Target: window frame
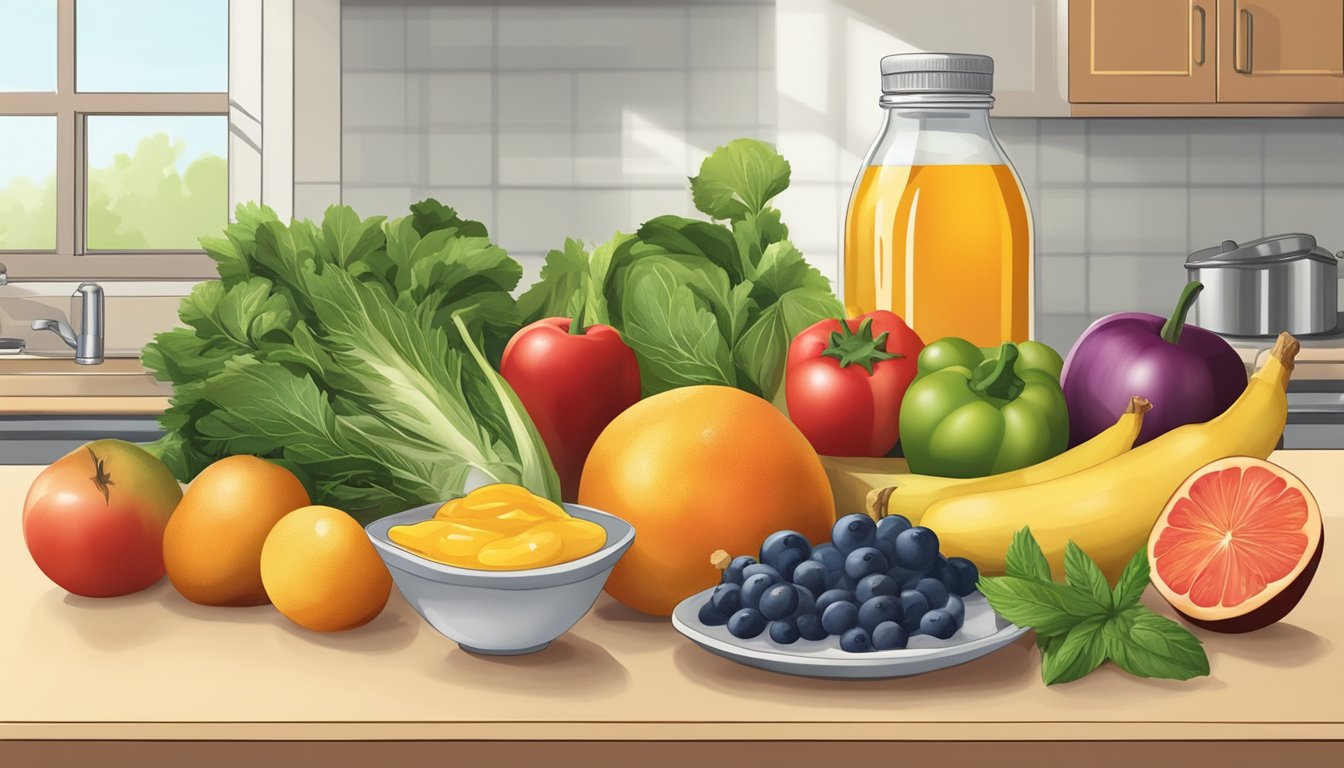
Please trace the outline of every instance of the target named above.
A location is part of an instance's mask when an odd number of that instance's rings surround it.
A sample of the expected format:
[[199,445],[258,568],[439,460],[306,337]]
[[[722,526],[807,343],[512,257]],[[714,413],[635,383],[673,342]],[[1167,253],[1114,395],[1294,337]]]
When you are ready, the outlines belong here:
[[85,194],[87,171],[86,121],[89,116],[116,115],[203,115],[228,117],[231,111],[229,92],[191,93],[80,92],[76,91],[75,0],[57,0],[57,83],[55,92],[0,92],[0,116],[52,116],[56,117],[57,146],[56,169],[56,247],[54,251],[0,250],[0,254],[12,274],[25,280],[58,279],[143,280],[209,279],[216,276],[215,263],[202,251],[167,250],[137,251],[89,251],[86,246],[87,199]]

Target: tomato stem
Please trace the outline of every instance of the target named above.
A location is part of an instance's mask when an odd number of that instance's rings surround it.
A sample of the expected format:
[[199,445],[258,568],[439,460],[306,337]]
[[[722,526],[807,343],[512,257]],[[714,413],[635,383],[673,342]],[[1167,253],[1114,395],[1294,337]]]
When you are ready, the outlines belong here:
[[832,333],[827,347],[820,355],[839,359],[840,368],[844,368],[850,365],[858,365],[864,368],[870,376],[874,373],[875,364],[892,359],[903,358],[902,354],[887,352],[886,345],[889,333],[885,332],[874,338],[872,332],[872,318],[866,318],[860,323],[857,332],[851,330],[847,320],[839,319],[840,330]]
[[86,447],[94,463],[95,471],[95,475],[89,479],[94,482],[96,487],[104,497],[106,504],[110,505],[110,487],[113,483],[110,474],[107,473],[104,461],[98,457],[91,447]]

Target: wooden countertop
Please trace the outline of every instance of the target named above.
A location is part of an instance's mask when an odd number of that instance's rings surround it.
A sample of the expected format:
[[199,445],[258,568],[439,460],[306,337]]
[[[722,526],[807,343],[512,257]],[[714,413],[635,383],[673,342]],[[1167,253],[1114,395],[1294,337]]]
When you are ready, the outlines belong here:
[[122,415],[159,415],[168,407],[172,389],[169,384],[155,380],[136,358],[111,358],[96,366],[79,366],[70,358],[23,357],[0,358],[0,415],[56,415],[79,414]]
[[[719,743],[767,741],[958,742],[971,751],[989,744],[1041,766],[1041,742],[1108,742],[1117,748],[1073,754],[1073,764],[1099,765],[1172,753],[1165,741],[1220,741],[1233,765],[1256,749],[1246,741],[1275,740],[1276,763],[1298,745],[1332,750],[1344,743],[1344,616],[1340,611],[1344,574],[1344,544],[1328,545],[1313,586],[1296,610],[1279,624],[1247,635],[1223,635],[1192,629],[1205,643],[1212,675],[1186,682],[1132,679],[1110,665],[1075,683],[1047,688],[1040,681],[1039,659],[1030,634],[998,653],[959,667],[910,678],[873,681],[832,681],[788,677],[738,665],[703,651],[675,632],[666,620],[639,615],[604,596],[576,627],[539,654],[509,658],[473,656],[429,628],[395,592],[384,614],[362,629],[335,635],[312,634],[289,623],[270,607],[207,608],[184,601],[166,581],[133,596],[100,600],[73,597],[44,579],[25,551],[17,523],[24,493],[39,467],[1,467],[0,511],[10,523],[0,527],[0,589],[9,629],[0,636],[0,740],[242,741],[531,742],[553,749],[580,742],[667,741],[667,750],[643,750],[642,765],[661,764],[657,755],[691,755],[676,746],[708,745],[707,760]],[[1344,454],[1300,451],[1277,453],[1272,459],[1298,474],[1317,494],[1329,528],[1344,525]],[[1165,614],[1172,613],[1150,588],[1144,600]],[[1205,745],[1196,764],[1207,764],[1213,745]],[[781,754],[805,755],[784,744]]]

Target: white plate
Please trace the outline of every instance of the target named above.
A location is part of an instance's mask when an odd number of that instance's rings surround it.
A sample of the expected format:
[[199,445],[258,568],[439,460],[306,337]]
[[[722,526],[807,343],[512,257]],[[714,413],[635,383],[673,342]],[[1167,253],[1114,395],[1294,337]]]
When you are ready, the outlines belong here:
[[673,611],[672,623],[679,632],[710,652],[747,665],[782,673],[806,676],[838,678],[882,678],[914,675],[954,666],[982,657],[1011,643],[1028,631],[998,616],[979,592],[963,597],[966,613],[964,626],[950,638],[941,640],[925,635],[911,635],[907,649],[851,653],[840,650],[838,635],[819,641],[800,640],[789,646],[776,645],[765,632],[756,638],[744,640],[733,637],[724,626],[706,626],[697,619],[700,608],[713,592],[712,588],[683,600]]

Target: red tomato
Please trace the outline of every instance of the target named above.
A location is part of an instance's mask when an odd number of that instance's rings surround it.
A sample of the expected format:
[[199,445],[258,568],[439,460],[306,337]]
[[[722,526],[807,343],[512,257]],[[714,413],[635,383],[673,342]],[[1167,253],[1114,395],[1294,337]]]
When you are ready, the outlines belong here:
[[785,395],[790,418],[820,455],[881,457],[889,453],[899,439],[899,415],[904,394],[917,373],[917,359],[925,343],[899,316],[881,309],[844,322],[834,319],[819,321],[798,334],[791,343],[786,364]]
[[162,544],[166,524],[182,495],[180,486],[163,463],[134,444],[112,439],[95,441],[72,452],[43,470],[30,488],[24,504],[23,523],[25,542],[36,564],[53,582],[72,593],[89,597],[107,597],[129,594],[154,584],[164,575]]
[[576,502],[584,463],[599,434],[614,418],[640,399],[641,389],[638,364],[634,353],[613,327],[598,324],[572,333],[570,318],[546,318],[520,329],[508,343],[502,357],[500,373],[515,391],[536,426],[560,478],[563,501]]

